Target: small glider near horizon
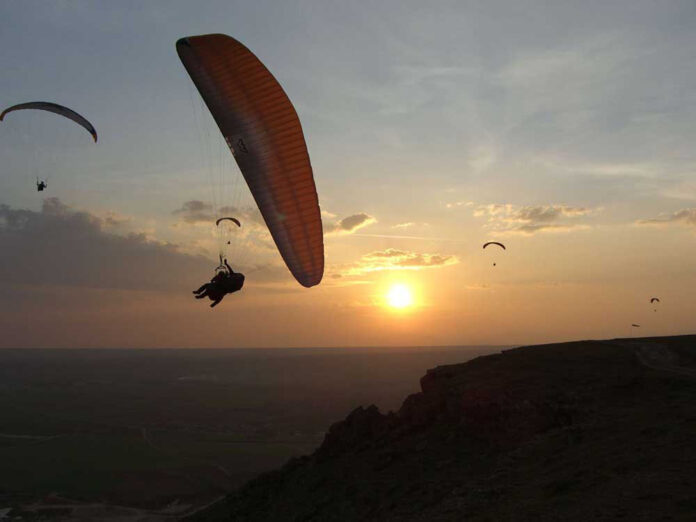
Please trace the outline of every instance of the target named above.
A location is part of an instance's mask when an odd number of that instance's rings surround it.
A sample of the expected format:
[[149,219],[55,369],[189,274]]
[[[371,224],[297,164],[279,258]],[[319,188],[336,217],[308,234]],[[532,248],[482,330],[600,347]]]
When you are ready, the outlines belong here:
[[[506,249],[505,245],[499,242],[495,241],[491,241],[484,243],[482,248],[485,250],[488,246],[493,245],[500,246],[503,250],[507,250]],[[496,262],[492,262],[494,267],[497,265]]]
[[70,108],[52,102],[37,101],[14,105],[4,110],[0,114],[0,121],[3,121],[6,114],[16,111],[30,109],[47,111],[62,116],[75,122],[89,132],[96,144],[98,140],[97,132],[93,125],[84,117]]
[[[656,297],[654,297],[650,299],[650,303],[660,303],[660,299]],[[656,309],[655,307],[654,312],[657,312],[657,308]]]
[[[217,269],[224,269],[223,259],[227,259],[230,254],[234,253],[236,258],[237,251],[239,247],[239,234],[238,229],[241,228],[241,223],[237,218],[231,217],[222,217],[215,220],[216,235],[218,239],[220,264]],[[234,238],[234,246],[232,249],[233,240]],[[235,251],[230,253],[230,250]]]

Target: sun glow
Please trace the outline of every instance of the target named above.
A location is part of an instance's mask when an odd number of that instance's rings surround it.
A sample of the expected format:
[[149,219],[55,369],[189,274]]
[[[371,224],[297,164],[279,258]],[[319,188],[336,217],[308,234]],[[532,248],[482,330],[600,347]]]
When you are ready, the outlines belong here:
[[386,296],[388,305],[393,308],[402,309],[411,306],[413,303],[413,298],[409,287],[403,284],[393,284],[390,288]]

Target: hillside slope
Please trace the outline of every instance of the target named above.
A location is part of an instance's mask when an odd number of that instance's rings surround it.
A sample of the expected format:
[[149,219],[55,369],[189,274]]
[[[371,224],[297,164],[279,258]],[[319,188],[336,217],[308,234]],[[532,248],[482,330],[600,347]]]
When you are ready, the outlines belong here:
[[643,520],[696,520],[696,336],[663,338],[578,342],[518,348],[460,364],[434,368],[421,379],[421,392],[408,397],[397,413],[381,414],[375,406],[357,408],[345,420],[332,425],[322,445],[310,456],[292,460],[282,468],[253,480],[213,509],[199,514],[195,520],[275,521],[436,521]]

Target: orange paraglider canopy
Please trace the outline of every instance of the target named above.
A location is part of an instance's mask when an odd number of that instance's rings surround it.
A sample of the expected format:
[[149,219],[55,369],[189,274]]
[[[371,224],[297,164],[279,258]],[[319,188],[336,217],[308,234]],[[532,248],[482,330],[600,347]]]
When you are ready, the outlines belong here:
[[176,45],[178,55],[210,111],[234,156],[283,259],[291,272],[300,284],[307,287],[317,285],[322,279],[324,267],[323,233],[317,194],[308,152],[300,122],[294,107],[278,82],[256,56],[237,40],[221,33],[180,39]]

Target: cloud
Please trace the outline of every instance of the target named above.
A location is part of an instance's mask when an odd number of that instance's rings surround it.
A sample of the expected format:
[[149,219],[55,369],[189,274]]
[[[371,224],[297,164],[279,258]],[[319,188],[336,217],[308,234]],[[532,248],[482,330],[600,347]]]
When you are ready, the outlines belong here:
[[181,217],[184,222],[190,224],[207,223],[209,224],[215,220],[212,210],[212,205],[199,200],[191,200],[184,202],[180,208],[173,211],[172,213]]
[[132,224],[133,220],[130,216],[126,216],[110,211],[104,214],[99,216],[102,221],[103,226],[106,228],[122,228],[128,225]]
[[392,228],[397,229],[404,229],[416,227],[429,227],[428,223],[406,222],[393,225]]
[[325,232],[328,234],[350,234],[354,232],[377,222],[377,219],[363,212],[348,216],[335,223],[325,225]]
[[549,205],[547,206],[532,206],[522,207],[513,214],[515,220],[519,222],[526,222],[535,223],[542,222],[544,223],[551,222],[563,217],[574,217],[583,216],[589,214],[592,210],[582,207],[571,207],[556,205]]
[[365,274],[364,273],[386,270],[415,270],[436,268],[440,268],[457,264],[459,261],[457,257],[453,255],[446,255],[427,253],[421,253],[410,251],[390,248],[382,251],[376,251],[363,255],[358,262],[342,267],[339,273],[344,276]]
[[662,214],[656,218],[636,221],[638,225],[643,225],[664,226],[674,224],[679,224],[687,226],[696,226],[696,208],[685,208],[670,214]]
[[473,202],[469,201],[456,201],[454,202],[450,202],[445,205],[448,209],[460,207],[464,206],[469,207],[473,206],[474,204]]
[[504,233],[513,234],[532,235],[538,232],[567,232],[575,230],[585,230],[589,228],[589,225],[575,224],[524,224],[510,230],[504,231]]
[[586,229],[589,225],[570,220],[593,214],[600,210],[595,208],[558,205],[519,206],[508,204],[490,204],[488,205],[480,205],[474,209],[473,216],[481,218],[488,218],[487,227],[499,233],[531,235],[540,232],[566,232],[571,230]]
[[0,285],[59,286],[153,290],[183,290],[210,272],[210,261],[204,257],[185,254],[176,245],[152,240],[142,233],[119,235],[110,231],[111,225],[108,215],[104,218],[88,212],[71,209],[56,198],[47,198],[39,212],[0,205]]
[[358,214],[352,215],[345,218],[338,222],[338,227],[342,230],[348,232],[352,232],[368,225],[377,221],[372,217],[364,213],[360,213]]
[[184,223],[193,225],[214,223],[217,218],[221,216],[231,216],[239,219],[243,227],[258,226],[265,228],[265,223],[259,209],[252,207],[244,207],[222,206],[214,213],[213,205],[199,200],[190,200],[183,203],[181,207],[173,211],[172,214],[179,216]]

